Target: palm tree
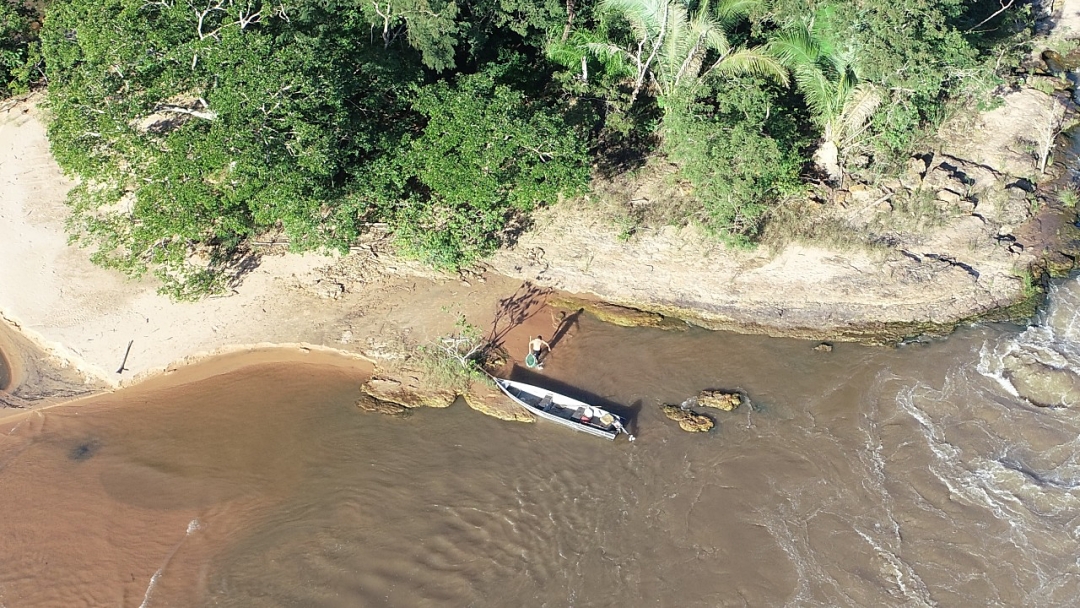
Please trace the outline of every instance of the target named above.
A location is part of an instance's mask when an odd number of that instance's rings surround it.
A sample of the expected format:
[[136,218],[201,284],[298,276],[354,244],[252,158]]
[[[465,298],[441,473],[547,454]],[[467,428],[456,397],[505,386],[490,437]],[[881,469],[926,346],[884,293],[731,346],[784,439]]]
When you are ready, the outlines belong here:
[[[643,88],[652,87],[660,100],[673,96],[679,90],[692,89],[704,79],[714,74],[757,74],[771,77],[782,83],[787,83],[787,69],[762,47],[733,49],[727,38],[724,26],[738,18],[746,16],[762,0],[719,0],[714,11],[709,0],[702,0],[694,6],[693,0],[602,0],[601,12],[624,18],[634,36],[623,44],[610,41],[592,41],[585,43],[584,48],[609,68],[626,74],[632,81],[631,106]],[[704,63],[711,53],[716,58],[709,64]]]
[[882,101],[881,89],[869,82],[859,82],[848,57],[839,53],[827,53],[822,50],[820,42],[813,34],[808,25],[779,36],[768,44],[768,50],[782,61],[792,72],[795,82],[815,120],[823,128],[822,141],[814,155],[814,160],[829,176],[832,181],[838,182],[842,179],[841,152],[863,132]]

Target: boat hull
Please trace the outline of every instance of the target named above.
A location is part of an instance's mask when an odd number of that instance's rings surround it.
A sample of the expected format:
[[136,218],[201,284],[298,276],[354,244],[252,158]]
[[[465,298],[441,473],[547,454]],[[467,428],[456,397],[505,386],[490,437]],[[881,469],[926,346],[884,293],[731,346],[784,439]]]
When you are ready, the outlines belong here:
[[[625,432],[625,420],[606,410],[543,388],[519,382],[495,378],[495,382],[503,392],[515,402],[538,417],[584,433],[614,441],[619,434]],[[612,423],[604,424],[605,416],[611,416]]]

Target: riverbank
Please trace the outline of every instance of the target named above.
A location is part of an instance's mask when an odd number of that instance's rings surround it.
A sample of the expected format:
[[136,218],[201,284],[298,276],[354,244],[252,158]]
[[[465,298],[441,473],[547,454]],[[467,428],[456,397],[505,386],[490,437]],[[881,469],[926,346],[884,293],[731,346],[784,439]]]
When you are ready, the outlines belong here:
[[[589,203],[568,203],[538,212],[533,227],[478,271],[451,277],[394,256],[388,243],[374,239],[347,256],[293,255],[265,244],[227,296],[180,304],[157,294],[153,280],[130,280],[89,263],[89,252],[70,245],[64,232],[66,192],[72,187],[50,155],[37,98],[8,105],[0,115],[0,277],[0,312],[9,324],[93,385],[117,387],[166,370],[173,364],[233,350],[271,344],[324,347],[386,363],[399,359],[409,346],[428,343],[452,331],[460,317],[490,333],[498,332],[509,353],[522,353],[529,336],[552,331],[555,312],[542,307],[556,289],[714,328],[801,338],[888,341],[927,331],[947,331],[958,323],[1025,304],[1032,297],[1030,268],[1069,237],[1070,222],[1057,222],[1053,231],[1031,229],[1032,224],[1049,223],[1044,213],[1036,216],[1028,187],[1039,160],[1013,145],[1031,133],[1061,127],[1065,106],[1058,98],[1033,89],[1004,92],[998,109],[947,123],[941,141],[897,183],[850,184],[830,201],[807,201],[808,211],[824,223],[867,234],[867,242],[834,247],[803,243],[745,251],[728,250],[692,227],[647,229],[626,238]],[[657,203],[654,183],[628,184],[629,205]],[[993,146],[973,145],[972,133],[989,141]]]

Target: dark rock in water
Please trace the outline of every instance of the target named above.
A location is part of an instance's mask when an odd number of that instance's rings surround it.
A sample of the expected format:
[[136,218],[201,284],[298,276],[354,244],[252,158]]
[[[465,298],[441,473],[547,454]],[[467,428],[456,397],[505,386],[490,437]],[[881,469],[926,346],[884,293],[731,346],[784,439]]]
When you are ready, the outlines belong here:
[[84,461],[93,457],[100,448],[102,444],[96,439],[90,439],[73,447],[68,453],[68,458],[75,461]]
[[715,422],[709,417],[675,405],[662,405],[661,408],[666,417],[677,422],[684,431],[691,432],[706,432],[714,428]]
[[716,390],[704,390],[699,393],[696,399],[698,405],[718,409],[725,411],[731,411],[739,407],[743,400],[743,396],[736,392],[727,392]]
[[813,350],[817,352],[832,352],[833,348],[832,344],[823,342],[814,347]]

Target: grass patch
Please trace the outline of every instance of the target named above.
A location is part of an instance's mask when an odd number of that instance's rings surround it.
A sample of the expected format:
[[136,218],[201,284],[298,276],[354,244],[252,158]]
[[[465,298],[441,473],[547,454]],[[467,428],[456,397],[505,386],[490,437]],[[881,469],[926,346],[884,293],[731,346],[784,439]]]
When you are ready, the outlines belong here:
[[1058,191],[1057,196],[1058,201],[1065,209],[1074,209],[1079,201],[1080,203],[1080,196],[1075,187],[1069,186]]
[[886,242],[865,229],[854,226],[842,218],[829,214],[821,204],[799,197],[783,201],[771,210],[767,218],[761,239],[762,243],[778,252],[790,243],[800,243],[817,246],[836,251],[884,251],[889,248]]
[[483,382],[494,386],[484,369],[501,355],[483,335],[479,327],[469,324],[462,315],[458,321],[453,332],[430,343],[415,345],[408,349],[407,366],[420,374],[427,382],[436,387],[464,394],[473,382]]

